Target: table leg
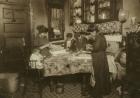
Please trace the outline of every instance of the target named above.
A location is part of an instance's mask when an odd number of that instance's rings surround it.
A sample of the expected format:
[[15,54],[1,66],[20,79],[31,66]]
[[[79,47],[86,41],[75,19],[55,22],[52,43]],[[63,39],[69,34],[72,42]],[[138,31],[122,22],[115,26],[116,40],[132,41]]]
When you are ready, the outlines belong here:
[[87,88],[88,84],[88,76],[87,75],[83,75],[82,78],[81,90],[81,94],[84,96],[86,96],[88,93],[88,86]]
[[50,87],[50,92],[53,92],[55,90],[55,86],[54,79],[50,78],[50,82],[49,89]]

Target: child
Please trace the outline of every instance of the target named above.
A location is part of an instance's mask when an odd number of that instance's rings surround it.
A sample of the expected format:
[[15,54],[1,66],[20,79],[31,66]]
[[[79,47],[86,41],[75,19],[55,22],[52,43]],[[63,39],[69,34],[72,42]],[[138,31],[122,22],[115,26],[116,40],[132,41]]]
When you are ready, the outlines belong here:
[[85,51],[86,49],[87,40],[86,37],[85,32],[82,32],[78,33],[78,34],[76,38],[76,42],[77,50],[81,51]]
[[44,68],[43,65],[43,57],[40,52],[40,49],[34,49],[33,52],[30,57],[30,62],[29,66],[34,69],[43,69]]
[[122,50],[118,56],[117,60],[118,59],[116,62],[117,70],[117,80],[121,83],[119,84],[120,86],[117,87],[117,90],[121,96],[121,90],[122,86],[121,85],[124,79],[126,74],[126,51],[124,50]]
[[76,42],[74,38],[73,40],[73,34],[72,33],[68,33],[66,36],[67,38],[64,44],[65,49],[69,51],[76,51]]
[[126,54],[125,50],[122,50],[120,53],[119,58],[118,56],[118,61],[116,62],[117,70],[118,70],[117,79],[122,80],[123,78],[126,74]]

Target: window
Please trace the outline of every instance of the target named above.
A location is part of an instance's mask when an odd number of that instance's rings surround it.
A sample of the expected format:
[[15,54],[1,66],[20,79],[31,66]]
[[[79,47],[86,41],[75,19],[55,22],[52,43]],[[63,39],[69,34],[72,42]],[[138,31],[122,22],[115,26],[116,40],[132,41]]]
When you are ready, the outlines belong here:
[[48,7],[49,7],[48,10],[48,16],[49,14],[48,19],[49,34],[48,37],[49,35],[49,41],[54,41],[63,40],[64,38],[64,2],[63,2],[59,0],[49,0]]

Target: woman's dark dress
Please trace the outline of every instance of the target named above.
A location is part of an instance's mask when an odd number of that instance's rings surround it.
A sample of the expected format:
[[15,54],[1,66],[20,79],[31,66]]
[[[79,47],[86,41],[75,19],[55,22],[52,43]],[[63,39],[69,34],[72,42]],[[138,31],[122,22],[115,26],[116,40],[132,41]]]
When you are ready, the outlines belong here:
[[96,85],[95,83],[94,92],[93,91],[95,98],[102,98],[103,95],[109,94],[110,90],[110,86],[109,75],[109,70],[107,60],[106,53],[105,51],[107,47],[106,40],[104,36],[105,35],[96,35],[96,38],[94,43],[93,44],[92,59],[93,57],[93,65],[95,77]]

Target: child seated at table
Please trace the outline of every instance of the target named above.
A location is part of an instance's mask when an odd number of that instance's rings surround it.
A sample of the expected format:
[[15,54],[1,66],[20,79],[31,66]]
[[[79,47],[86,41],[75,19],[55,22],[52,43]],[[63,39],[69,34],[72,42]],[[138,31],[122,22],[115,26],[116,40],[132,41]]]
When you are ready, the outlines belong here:
[[73,39],[73,34],[71,33],[67,33],[65,43],[64,44],[64,48],[69,51],[76,51],[76,42],[74,38]]
[[33,69],[43,69],[44,68],[43,63],[43,57],[40,52],[41,51],[38,47],[38,49],[34,49],[30,57],[30,59],[29,66]]
[[75,32],[76,45],[76,47],[78,51],[85,51],[86,49],[87,40],[86,37],[86,33],[85,32],[81,32],[79,33],[78,31],[76,34]]

